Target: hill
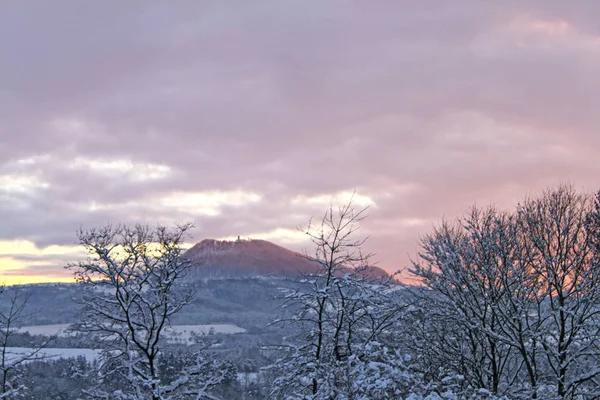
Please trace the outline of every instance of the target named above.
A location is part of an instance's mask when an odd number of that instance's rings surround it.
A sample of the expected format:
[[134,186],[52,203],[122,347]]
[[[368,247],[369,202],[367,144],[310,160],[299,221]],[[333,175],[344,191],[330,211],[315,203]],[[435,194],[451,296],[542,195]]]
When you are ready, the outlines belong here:
[[[231,277],[264,275],[271,276],[297,276],[318,272],[319,264],[306,258],[301,254],[264,240],[248,240],[222,241],[211,239],[204,239],[185,252],[184,257],[193,261],[196,266],[192,275],[196,277]],[[372,275],[379,278],[389,275],[380,268],[374,267],[372,271]]]

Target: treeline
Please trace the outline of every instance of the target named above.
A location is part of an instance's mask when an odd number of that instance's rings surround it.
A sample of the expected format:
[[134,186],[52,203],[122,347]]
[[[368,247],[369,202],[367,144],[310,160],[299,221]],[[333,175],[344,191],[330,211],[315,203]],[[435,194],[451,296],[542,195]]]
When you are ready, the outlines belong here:
[[418,299],[420,317],[413,324],[417,337],[424,338],[414,346],[423,362],[419,369],[433,379],[440,379],[446,374],[459,374],[467,385],[514,398],[531,398],[590,399],[599,397],[600,346],[600,193],[595,197],[577,193],[571,186],[560,186],[533,198],[527,198],[511,212],[501,211],[491,207],[484,209],[473,208],[468,215],[453,223],[445,222],[422,239],[421,251],[412,271],[429,290],[420,292]]

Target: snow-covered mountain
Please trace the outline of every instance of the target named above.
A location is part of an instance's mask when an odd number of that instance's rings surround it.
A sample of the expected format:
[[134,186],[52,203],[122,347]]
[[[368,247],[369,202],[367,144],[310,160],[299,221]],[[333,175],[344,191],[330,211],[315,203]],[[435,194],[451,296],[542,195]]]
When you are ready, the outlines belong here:
[[[205,239],[186,251],[184,256],[196,264],[193,275],[200,277],[211,277],[218,276],[229,277],[255,275],[296,276],[309,273],[316,273],[320,267],[316,262],[308,260],[299,253],[292,251],[268,241],[262,240],[248,240],[222,241],[211,239]],[[373,275],[379,277],[387,276],[386,272],[378,268],[373,268]]]

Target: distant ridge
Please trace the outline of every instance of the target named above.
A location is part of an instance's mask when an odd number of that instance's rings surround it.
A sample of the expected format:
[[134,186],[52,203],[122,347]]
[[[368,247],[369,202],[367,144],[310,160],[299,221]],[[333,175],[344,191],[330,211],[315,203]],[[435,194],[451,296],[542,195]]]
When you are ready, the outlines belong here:
[[[319,264],[306,258],[301,254],[264,240],[247,240],[225,241],[210,239],[205,239],[195,245],[184,253],[184,257],[194,262],[195,266],[192,273],[193,277],[230,277],[255,275],[296,276],[318,272]],[[371,274],[375,277],[386,277],[387,273],[380,268],[374,267]]]

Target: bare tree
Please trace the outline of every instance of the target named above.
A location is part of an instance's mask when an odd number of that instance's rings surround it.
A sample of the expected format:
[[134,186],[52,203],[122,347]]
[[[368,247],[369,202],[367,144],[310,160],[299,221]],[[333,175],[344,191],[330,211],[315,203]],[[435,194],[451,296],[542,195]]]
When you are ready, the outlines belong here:
[[42,351],[55,337],[51,336],[46,339],[40,344],[26,350],[14,351],[11,348],[11,341],[18,328],[31,314],[25,313],[25,309],[28,301],[28,295],[16,286],[0,288],[1,296],[6,297],[6,301],[3,301],[0,307],[0,375],[1,380],[0,393],[0,398],[13,398],[25,389],[19,382],[18,370],[21,365],[27,362],[47,359],[48,358]]
[[[356,237],[367,209],[355,210],[351,202],[335,209],[332,205],[317,225],[311,223],[303,230],[313,242],[315,252],[304,256],[321,266],[317,272],[304,276],[301,282],[305,287],[288,293],[286,307],[295,313],[282,321],[293,324],[300,332],[300,336],[288,345],[286,355],[275,365],[281,375],[275,382],[272,396],[286,398],[291,395],[308,399],[351,398],[352,393],[358,393],[356,385],[361,386],[355,377],[361,375],[362,356],[368,356],[365,345],[375,342],[386,334],[390,334],[390,330],[401,311],[386,293],[387,282],[377,281],[371,274],[371,255],[361,251],[366,239]],[[380,387],[381,393],[386,391]]]
[[600,308],[600,266],[593,231],[590,227],[590,218],[594,213],[590,196],[577,193],[571,186],[561,185],[555,189],[546,191],[540,197],[526,200],[517,210],[520,216],[521,228],[530,246],[529,257],[531,265],[530,281],[543,301],[539,305],[545,314],[544,323],[544,335],[540,341],[558,395],[562,398],[575,398],[578,394],[597,395],[594,379],[600,375]]
[[431,234],[424,237],[420,254],[412,270],[432,292],[428,295],[437,302],[436,313],[442,325],[455,326],[462,321],[466,335],[462,338],[456,330],[453,343],[458,362],[447,363],[458,373],[467,366],[465,375],[472,385],[483,387],[497,393],[538,397],[557,396],[562,399],[571,399],[580,396],[596,396],[597,379],[600,375],[599,329],[600,273],[596,236],[600,206],[594,211],[589,196],[576,193],[572,187],[563,185],[527,200],[513,213],[500,212],[492,208],[484,211],[474,208],[471,214],[452,225],[445,223]]
[[442,339],[448,352],[454,348],[453,360],[446,366],[454,365],[455,373],[463,375],[473,387],[485,388],[496,394],[505,391],[509,383],[502,380],[510,363],[511,349],[507,346],[494,334],[500,322],[498,307],[501,296],[499,287],[502,268],[496,246],[501,225],[502,216],[492,209],[483,212],[474,208],[468,217],[454,224],[445,222],[431,234],[427,235],[422,239],[419,260],[414,262],[413,273],[422,279],[423,283],[434,291],[434,297],[428,296],[428,302],[436,309],[437,315],[435,320],[440,321],[441,327],[444,331],[457,327],[450,334],[446,333]]
[[[74,270],[75,279],[87,288],[80,300],[83,307],[83,317],[74,327],[77,331],[90,333],[105,344],[106,349],[103,353],[104,364],[117,366],[113,369],[104,371],[107,376],[117,374],[128,381],[129,390],[121,390],[110,395],[119,398],[156,400],[190,395],[197,388],[197,398],[209,398],[202,384],[212,380],[211,376],[202,377],[193,372],[181,371],[181,377],[172,382],[162,382],[159,367],[161,351],[161,340],[164,330],[170,323],[170,318],[192,300],[191,292],[181,284],[191,266],[190,262],[181,256],[183,243],[193,224],[186,224],[169,229],[161,225],[153,229],[145,225],[107,227],[78,232],[79,243],[86,248],[90,254],[89,259],[67,266]],[[94,391],[100,397],[108,395],[99,391]]]

